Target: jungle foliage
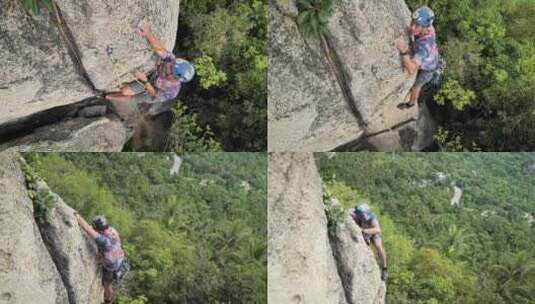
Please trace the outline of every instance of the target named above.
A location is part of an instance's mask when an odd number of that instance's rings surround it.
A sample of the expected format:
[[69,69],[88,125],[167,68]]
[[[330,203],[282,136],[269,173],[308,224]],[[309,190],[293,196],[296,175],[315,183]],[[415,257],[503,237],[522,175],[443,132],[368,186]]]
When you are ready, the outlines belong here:
[[178,174],[170,174],[170,169],[173,164],[173,154],[131,153],[103,154],[99,153],[74,153],[70,154],[24,154],[29,164],[63,200],[87,219],[99,214],[105,215],[120,234],[128,257],[133,267],[120,291],[118,304],[172,303],[266,303],[267,295],[266,185],[267,159],[265,154],[249,153],[219,153],[185,154]]
[[187,109],[188,113],[198,113],[198,125],[202,128],[210,127],[216,139],[225,151],[265,151],[267,144],[267,78],[268,56],[267,21],[268,14],[267,1],[257,0],[224,1],[216,0],[197,0],[181,2],[179,25],[175,55],[193,60],[198,73],[194,81],[186,85],[180,97]]
[[[369,201],[380,222],[389,263],[389,272],[387,304],[416,303],[420,304],[443,303],[535,303],[535,206],[533,202],[535,195],[535,155],[526,153],[414,153],[400,154],[394,153],[350,154],[317,154],[321,174],[328,191],[338,199],[345,208],[354,208],[356,203],[362,199]],[[454,184],[464,191],[460,206],[451,205]]]
[[[441,109],[442,122],[449,141],[459,141],[461,151],[472,151],[476,148],[485,151],[532,151],[535,147],[535,31],[533,24],[535,17],[535,2],[531,0],[458,0],[454,1],[448,0],[408,0],[407,3],[413,10],[420,5],[427,4],[435,11],[437,36],[440,50],[447,62],[444,82],[435,99],[440,104],[446,104]],[[442,150],[448,151],[451,145],[440,143]]]

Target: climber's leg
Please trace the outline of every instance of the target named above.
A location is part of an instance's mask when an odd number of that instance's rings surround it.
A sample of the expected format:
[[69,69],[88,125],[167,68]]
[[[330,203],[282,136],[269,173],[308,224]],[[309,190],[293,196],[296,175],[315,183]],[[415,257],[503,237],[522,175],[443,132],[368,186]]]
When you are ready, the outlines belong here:
[[420,94],[422,87],[420,86],[416,86],[416,85],[411,88],[409,103],[412,105],[415,105],[417,102],[420,95]]
[[129,96],[134,96],[136,93],[131,87],[130,85],[126,84],[120,88],[122,95]]
[[381,236],[376,236],[378,237],[373,237],[373,242],[381,262],[381,267],[382,269],[387,268],[387,258],[384,249],[382,241]]
[[374,235],[373,240],[374,245],[379,256],[381,263],[381,280],[386,282],[388,276],[387,267],[387,260],[386,256],[382,242],[381,233]]
[[104,284],[104,297],[105,301],[107,301],[111,302],[111,301],[113,297],[113,286],[111,282],[109,283]]
[[132,101],[134,97],[132,96],[126,96],[121,93],[115,92],[113,93],[108,93],[105,95],[105,99],[109,101],[127,102],[131,102]]
[[397,105],[399,109],[405,109],[410,108],[418,103],[418,101],[422,88],[433,79],[435,71],[419,70],[417,76],[416,80],[413,86],[410,91],[410,97],[408,102],[403,102]]
[[113,288],[112,284],[114,279],[114,272],[106,269],[107,268],[103,268],[102,279],[103,286],[104,292],[104,299],[105,303],[111,303],[113,298]]

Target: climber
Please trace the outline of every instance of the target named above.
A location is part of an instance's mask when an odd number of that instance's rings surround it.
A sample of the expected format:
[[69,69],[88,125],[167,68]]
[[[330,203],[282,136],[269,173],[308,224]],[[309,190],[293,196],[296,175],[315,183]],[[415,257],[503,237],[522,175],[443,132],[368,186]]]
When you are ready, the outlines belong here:
[[103,216],[96,216],[92,221],[92,225],[90,225],[77,213],[75,213],[76,218],[82,229],[94,239],[98,245],[101,256],[103,268],[103,274],[102,279],[104,291],[104,304],[112,303],[113,299],[113,282],[117,280],[119,276],[118,273],[122,271],[124,258],[124,253],[121,246],[121,241],[118,233],[114,228],[109,226],[105,217]]
[[417,103],[422,87],[434,80],[435,77],[439,77],[440,67],[440,59],[436,39],[435,30],[433,24],[435,17],[434,12],[428,7],[424,6],[419,8],[414,12],[409,30],[411,40],[413,45],[412,51],[413,55],[411,57],[411,51],[405,42],[404,37],[396,38],[395,45],[402,57],[404,68],[412,75],[417,74],[416,81],[411,89],[409,101],[398,104],[398,109],[409,109]]
[[[158,114],[159,110],[164,102],[174,99],[179,93],[182,84],[191,81],[195,74],[194,66],[189,62],[183,59],[177,59],[173,53],[165,49],[157,38],[153,34],[150,29],[148,22],[144,19],[138,24],[140,35],[148,41],[154,51],[160,57],[161,62],[157,67],[156,71],[149,76],[143,72],[139,70],[132,72],[137,81],[122,85],[119,92],[111,92],[105,94],[105,99],[109,101],[126,102],[134,102],[139,106],[142,104],[150,104],[150,114]],[[112,48],[108,47],[107,52],[109,56],[113,52]]]
[[385,252],[383,247],[382,240],[381,230],[377,216],[373,213],[368,205],[364,203],[360,203],[354,210],[351,215],[357,225],[361,228],[364,239],[369,246],[372,240],[380,259],[381,265],[381,280],[385,281],[387,277],[387,260]]

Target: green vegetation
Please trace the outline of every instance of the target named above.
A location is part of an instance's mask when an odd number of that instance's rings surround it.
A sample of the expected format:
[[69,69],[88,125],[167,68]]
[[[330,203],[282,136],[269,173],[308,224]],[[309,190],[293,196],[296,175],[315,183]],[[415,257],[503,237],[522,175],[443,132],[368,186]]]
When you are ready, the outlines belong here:
[[41,179],[31,166],[28,165],[24,158],[20,157],[19,159],[19,163],[24,176],[29,198],[33,201],[34,217],[39,224],[43,224],[49,221],[50,211],[54,204],[54,198],[51,192],[47,190],[48,191],[38,189],[37,184]]
[[[185,85],[180,95],[187,114],[198,113],[198,125],[204,129],[209,126],[225,151],[265,151],[267,144],[267,70],[268,66],[267,11],[267,1],[259,0],[248,0],[230,1],[199,0],[181,2],[179,25],[175,53],[179,57],[192,59],[198,72],[194,81]],[[203,145],[199,145],[195,151],[203,151]]]
[[[428,5],[435,11],[437,35],[441,52],[447,62],[445,73],[445,80],[435,99],[438,104],[447,105],[440,108],[442,118],[446,120],[442,125],[448,132],[447,141],[458,141],[463,147],[459,150],[472,151],[474,147],[486,151],[532,151],[535,147],[535,102],[535,31],[533,25],[535,18],[535,2],[531,0],[491,0],[487,1],[471,0],[437,0],[431,1],[407,0],[411,10],[422,4]],[[449,145],[441,145],[448,150]]]
[[297,0],[300,10],[297,18],[297,22],[303,30],[303,34],[305,38],[313,37],[317,37],[324,34],[328,34],[327,26],[329,18],[332,14],[333,8],[341,1],[337,0]]
[[[379,217],[389,264],[389,274],[387,303],[415,303],[419,304],[442,303],[535,303],[535,209],[533,191],[535,184],[535,154],[521,153],[409,153],[405,154],[367,153],[351,154],[338,153],[330,157],[326,154],[318,154],[320,173],[329,192],[338,199],[344,208],[353,208],[359,199],[367,200]],[[453,185],[460,187],[464,192],[459,206],[452,205]]]
[[255,153],[220,153],[186,154],[178,174],[169,174],[174,159],[172,154],[132,153],[103,154],[98,153],[69,153],[63,154],[24,154],[28,162],[55,192],[87,219],[98,214],[104,214],[121,235],[124,247],[133,267],[126,280],[118,298],[119,304],[167,303],[266,303],[267,284],[266,205],[267,159],[265,154]]
[[36,15],[40,13],[40,8],[42,7],[46,8],[49,12],[53,12],[54,11],[53,6],[51,2],[51,0],[21,0],[22,6],[25,11],[30,11],[34,14]]
[[167,139],[168,150],[174,151],[181,154],[190,151],[205,151],[214,152],[221,151],[221,146],[213,137],[213,133],[209,127],[204,129],[198,125],[198,114],[193,113],[187,114],[187,109],[179,100],[172,109],[174,117]]

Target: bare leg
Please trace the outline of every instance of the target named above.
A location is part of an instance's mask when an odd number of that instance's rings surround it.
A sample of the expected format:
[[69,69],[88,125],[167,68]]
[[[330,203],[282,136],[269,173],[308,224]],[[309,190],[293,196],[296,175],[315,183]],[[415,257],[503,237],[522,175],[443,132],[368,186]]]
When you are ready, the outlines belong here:
[[381,239],[374,238],[373,240],[377,253],[379,256],[381,263],[381,268],[383,269],[387,268],[387,259]]
[[104,298],[105,302],[109,302],[108,301],[111,303],[113,296],[113,288],[112,283],[105,283],[104,285],[103,283],[104,291]]
[[105,99],[109,101],[125,102],[129,102],[133,101],[133,97],[131,96],[126,96],[121,93],[109,93],[105,95]]
[[409,103],[413,105],[417,103],[418,99],[419,98],[422,87],[420,86],[413,86],[410,93],[410,98]]

